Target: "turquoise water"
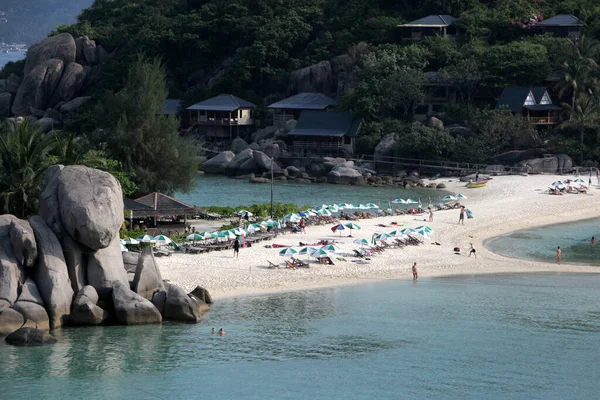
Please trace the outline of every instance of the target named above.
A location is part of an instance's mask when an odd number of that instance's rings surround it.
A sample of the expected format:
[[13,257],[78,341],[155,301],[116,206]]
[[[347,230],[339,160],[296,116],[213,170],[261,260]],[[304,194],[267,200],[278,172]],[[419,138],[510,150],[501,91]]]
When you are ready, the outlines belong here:
[[[223,300],[214,305],[206,320],[197,325],[165,324],[158,326],[83,328],[63,330],[57,345],[39,348],[18,348],[0,345],[0,385],[4,399],[194,399],[208,396],[219,399],[387,399],[413,398],[588,399],[598,398],[600,369],[600,275],[542,274],[459,277],[418,281],[389,281],[342,288]],[[210,335],[211,326],[226,328],[228,334],[223,337]]]
[[[522,230],[488,240],[483,244],[491,251],[509,257],[531,260],[551,262],[556,262],[556,250],[559,245],[563,251],[561,262],[566,263],[600,266],[600,219],[590,219],[576,222],[546,226]],[[593,247],[589,242],[593,236],[599,241]]]
[[[274,188],[274,201],[282,203],[294,203],[300,205],[310,205],[315,206],[325,204],[340,203],[344,202],[357,204],[374,202],[383,207],[387,208],[388,202],[396,198],[411,198],[418,201],[419,197],[424,205],[428,204],[430,199],[435,203],[439,202],[441,197],[445,196],[447,192],[434,189],[406,189],[395,187],[363,187],[327,184],[299,184],[288,182],[275,181]],[[254,184],[248,183],[247,179],[242,180],[212,175],[204,175],[196,177],[196,185],[190,193],[179,193],[174,196],[197,206],[205,206],[214,205],[235,207],[241,205],[261,204],[270,202],[270,184]]]

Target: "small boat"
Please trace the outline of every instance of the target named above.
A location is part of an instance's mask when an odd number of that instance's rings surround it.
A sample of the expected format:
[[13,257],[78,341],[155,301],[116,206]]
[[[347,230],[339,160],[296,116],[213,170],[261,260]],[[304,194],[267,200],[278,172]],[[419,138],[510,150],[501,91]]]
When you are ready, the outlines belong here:
[[488,182],[486,181],[475,181],[477,182],[472,182],[467,184],[466,187],[469,188],[479,188],[484,187],[486,186]]

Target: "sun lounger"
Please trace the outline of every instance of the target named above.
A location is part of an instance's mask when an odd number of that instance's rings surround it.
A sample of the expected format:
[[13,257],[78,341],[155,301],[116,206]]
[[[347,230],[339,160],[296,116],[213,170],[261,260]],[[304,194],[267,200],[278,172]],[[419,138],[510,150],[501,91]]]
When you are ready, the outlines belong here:
[[296,258],[292,258],[292,261],[295,267],[309,268],[309,264],[301,260]]
[[279,266],[269,261],[267,261],[269,265],[268,268],[271,269],[279,269]]
[[289,260],[285,260],[285,262],[287,265],[286,269],[296,269],[296,266]]

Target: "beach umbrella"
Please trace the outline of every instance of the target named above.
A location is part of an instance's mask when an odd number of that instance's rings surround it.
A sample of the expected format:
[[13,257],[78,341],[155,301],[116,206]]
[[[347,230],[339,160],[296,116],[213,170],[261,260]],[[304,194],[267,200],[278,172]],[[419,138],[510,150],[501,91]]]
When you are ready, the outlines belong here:
[[299,222],[301,218],[298,214],[292,213],[294,214],[289,214],[283,217],[284,222],[285,221],[289,221],[293,223],[295,222]]
[[339,252],[340,250],[340,248],[338,246],[331,244],[327,245],[325,245],[320,248],[328,252],[335,253]]
[[402,231],[404,230],[395,230],[393,231],[388,233],[388,235],[396,237],[404,237],[405,235]]
[[572,182],[579,184],[586,186],[587,186],[587,182],[584,180],[580,178],[576,179]]
[[324,248],[318,248],[320,249],[316,249],[315,251],[311,253],[312,256],[318,258],[326,257],[330,257],[331,255],[332,254],[328,251],[323,249]]
[[458,200],[456,199],[458,198],[452,195],[447,195],[442,198],[442,200],[445,202]]
[[379,206],[373,203],[369,203],[365,205],[367,206],[366,207],[370,208],[371,209],[378,209],[379,207]]
[[121,248],[122,253],[123,252],[127,252],[129,251],[126,246],[122,243],[120,244]]
[[133,238],[128,238],[127,240],[126,238],[125,244],[134,245],[136,245],[140,243],[139,241]]
[[362,204],[359,204],[357,208],[356,206],[357,209],[363,210],[367,209],[366,205]]
[[406,200],[406,204],[418,204],[418,202],[414,200],[409,198],[409,199]]
[[234,214],[238,216],[245,216],[247,213],[249,217],[253,216],[253,212],[252,214],[250,211],[242,209],[243,210],[236,211]]
[[468,198],[464,195],[459,193],[459,194],[456,195],[456,198],[459,199],[466,199]]
[[433,232],[433,231],[430,227],[426,226],[420,226],[413,228],[414,233],[423,237],[428,238],[430,237]]
[[298,252],[298,254],[309,254],[309,256],[313,252],[319,249],[318,247],[308,246],[304,246],[306,247],[302,247]]
[[406,200],[399,198],[392,200],[392,203],[397,204],[406,204]]
[[338,224],[340,225],[336,225],[331,228],[332,232],[340,231],[340,238],[341,236],[341,231],[346,229],[344,225],[342,224]]
[[559,186],[564,186],[565,184],[564,182],[559,180],[560,181],[556,181],[552,183],[552,186],[558,187]]
[[154,238],[155,237],[153,237],[149,235],[142,235],[137,238],[140,242],[147,243],[154,243],[156,242]]
[[363,238],[359,239],[354,240],[354,243],[359,244],[363,246],[367,246],[369,245],[369,241],[367,239]]
[[155,237],[154,238],[158,244],[167,245],[171,243],[172,241],[171,239],[163,235],[159,235]]
[[383,233],[379,235],[374,239],[377,241],[384,241],[390,239],[391,237],[390,235]]
[[127,243],[128,242],[124,239],[120,239],[120,244],[122,245],[126,245]]
[[193,233],[187,236],[186,237],[187,240],[203,240],[204,238],[204,237],[197,233]]
[[351,231],[349,236],[352,236],[352,230],[356,229],[359,230],[362,228],[357,224],[352,222],[347,224],[346,223],[345,227],[349,228]]
[[321,209],[317,211],[317,214],[323,216],[331,216],[332,214],[329,210],[325,209]]
[[246,229],[246,231],[250,234],[254,233],[255,232],[260,230],[260,224],[250,224]]
[[279,253],[280,256],[289,257],[293,257],[294,255],[298,253],[298,251],[292,248],[287,248],[280,250]]
[[335,204],[331,204],[333,205],[329,205],[328,204],[327,209],[333,212],[338,212],[339,210],[339,206]]
[[226,230],[222,230],[224,231],[220,231],[216,234],[221,238],[234,239],[236,238],[236,236],[232,231]]
[[338,206],[340,209],[345,209],[353,207],[351,204],[346,203],[342,203],[338,204]]

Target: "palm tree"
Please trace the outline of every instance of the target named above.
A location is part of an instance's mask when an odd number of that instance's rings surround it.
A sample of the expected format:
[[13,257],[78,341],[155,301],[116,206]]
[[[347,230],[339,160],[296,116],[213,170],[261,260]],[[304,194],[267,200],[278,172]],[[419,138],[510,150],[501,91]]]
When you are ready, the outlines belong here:
[[39,126],[26,120],[20,123],[5,121],[0,128],[0,205],[5,213],[12,213],[22,218],[35,210],[35,204],[42,187],[43,174],[50,163],[49,152],[53,146],[49,137],[45,136]]
[[600,42],[592,39],[587,39],[584,34],[577,42],[570,42],[570,50],[567,55],[562,61],[563,67],[561,71],[564,76],[563,80],[557,84],[558,92],[561,97],[568,93],[571,97],[570,102],[571,109],[575,108],[576,98],[578,94],[588,92],[594,85],[596,79],[600,74],[600,68],[596,60],[600,54]]
[[580,164],[583,164],[584,148],[584,137],[586,129],[597,126],[597,125],[600,120],[600,106],[597,99],[590,95],[583,93],[578,96],[572,105],[564,103],[563,106],[566,112],[569,116],[569,120],[562,123],[564,127],[576,129],[580,136]]

